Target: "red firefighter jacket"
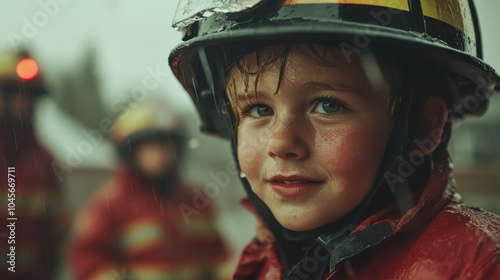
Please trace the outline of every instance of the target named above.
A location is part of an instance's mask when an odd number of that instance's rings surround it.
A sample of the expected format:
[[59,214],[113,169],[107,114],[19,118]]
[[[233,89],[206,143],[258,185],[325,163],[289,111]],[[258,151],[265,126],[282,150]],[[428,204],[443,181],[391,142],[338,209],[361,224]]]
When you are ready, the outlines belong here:
[[187,205],[193,207],[193,194],[187,185],[179,186],[180,194],[171,200],[161,199],[156,193],[153,187],[143,182],[130,170],[123,167],[112,181],[99,190],[79,215],[72,240],[68,250],[71,266],[76,279],[212,279],[203,277],[215,271],[216,266],[226,259],[226,250],[221,238],[214,228],[212,208],[209,204],[197,208],[185,219],[180,210],[180,205]]
[[57,257],[59,243],[62,239],[62,218],[58,196],[59,188],[52,167],[52,157],[38,144],[32,126],[24,123],[24,128],[7,127],[2,121],[0,125],[0,250],[0,279],[52,279],[52,273],[57,265],[55,261]]
[[[337,265],[333,273],[323,276],[326,280],[343,279],[399,279],[403,280],[420,279],[500,279],[500,217],[475,207],[470,207],[463,204],[460,197],[455,191],[455,186],[448,157],[445,155],[437,161],[430,178],[414,207],[401,216],[396,206],[392,206],[377,213],[362,222],[349,236],[352,237],[364,230],[386,222],[392,229],[392,235],[379,244],[341,262]],[[273,236],[260,221],[255,241],[246,246],[242,254],[233,278],[238,280],[263,279],[282,279],[284,269]],[[315,267],[314,257],[303,265],[303,278],[299,272],[293,279],[307,279],[307,270]],[[248,208],[249,202],[245,202]]]

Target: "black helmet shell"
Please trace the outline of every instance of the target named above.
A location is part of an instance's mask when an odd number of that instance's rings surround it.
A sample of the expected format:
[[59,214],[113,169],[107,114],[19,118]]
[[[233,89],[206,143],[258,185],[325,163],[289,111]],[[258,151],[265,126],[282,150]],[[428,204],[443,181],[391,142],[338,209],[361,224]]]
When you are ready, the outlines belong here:
[[[224,126],[211,120],[217,113],[224,86],[216,83],[224,79],[218,79],[213,75],[225,75],[212,67],[213,61],[223,59],[225,66],[230,66],[236,58],[261,46],[289,42],[314,42],[332,44],[338,44],[348,59],[350,55],[361,52],[368,48],[376,48],[423,64],[427,67],[439,68],[450,78],[452,90],[452,116],[463,117],[467,115],[481,115],[486,111],[489,96],[500,83],[500,78],[491,67],[482,60],[482,49],[478,21],[473,1],[463,0],[434,0],[426,1],[386,0],[380,1],[358,0],[347,1],[335,0],[288,0],[284,1],[262,0],[259,5],[238,13],[214,13],[191,24],[185,28],[185,41],[177,46],[170,54],[169,62],[176,77],[190,94],[202,116],[206,132],[220,133]],[[215,104],[207,108],[206,99],[215,100]],[[477,103],[471,110],[467,105],[468,101]],[[209,99],[204,97],[208,92],[215,94]]]

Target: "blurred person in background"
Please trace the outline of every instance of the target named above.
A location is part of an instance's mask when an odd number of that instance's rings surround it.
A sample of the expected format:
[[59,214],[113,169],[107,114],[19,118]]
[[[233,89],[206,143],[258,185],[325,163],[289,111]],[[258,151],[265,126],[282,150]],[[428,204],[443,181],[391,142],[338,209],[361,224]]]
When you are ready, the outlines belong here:
[[221,279],[217,275],[217,268],[225,261],[227,253],[224,243],[215,228],[211,203],[207,204],[185,219],[178,206],[182,204],[193,205],[193,197],[192,187],[183,183],[179,177],[179,164],[182,159],[185,137],[180,119],[168,106],[159,100],[150,100],[142,103],[133,104],[118,117],[113,127],[112,137],[121,159],[121,163],[113,179],[99,190],[81,212],[76,223],[74,235],[70,242],[68,252],[74,276],[79,279]]
[[35,101],[41,96],[46,94],[46,88],[42,79],[37,62],[26,52],[12,52],[0,53],[0,153],[1,157],[0,162],[0,180],[2,187],[0,191],[0,218],[1,222],[0,237],[1,259],[0,279],[52,279],[56,266],[55,260],[58,259],[59,245],[63,233],[64,223],[60,209],[59,196],[59,186],[52,168],[53,159],[37,140],[33,126],[33,114]]

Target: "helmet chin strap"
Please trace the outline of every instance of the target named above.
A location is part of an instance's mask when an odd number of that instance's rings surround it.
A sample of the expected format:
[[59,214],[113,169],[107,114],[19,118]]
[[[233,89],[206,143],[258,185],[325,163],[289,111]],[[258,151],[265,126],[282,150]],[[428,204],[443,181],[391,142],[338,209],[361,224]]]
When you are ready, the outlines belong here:
[[[320,279],[328,266],[328,271],[332,272],[338,263],[362,251],[379,243],[392,234],[392,229],[386,224],[370,227],[370,230],[359,233],[351,234],[352,230],[365,218],[386,206],[391,201],[377,205],[373,198],[382,194],[392,195],[399,205],[405,207],[401,210],[402,214],[415,205],[408,205],[407,195],[410,191],[407,178],[395,184],[388,184],[387,177],[394,169],[396,173],[398,165],[406,155],[410,140],[414,137],[423,115],[427,94],[422,88],[420,76],[421,72],[420,68],[413,66],[411,71],[406,71],[406,76],[402,77],[402,98],[396,115],[393,129],[386,146],[386,150],[378,174],[377,178],[370,191],[358,206],[342,219],[313,230],[301,232],[293,231],[284,228],[276,219],[266,204],[253,192],[247,179],[241,178],[244,187],[257,212],[273,234],[280,249],[282,259],[287,269],[286,279],[303,279],[304,269],[299,269],[307,266],[306,262],[310,262],[312,258],[316,260],[316,269],[307,272],[308,279]],[[237,138],[235,134],[232,140],[233,155],[237,162]],[[364,240],[368,244],[358,244],[359,240]],[[353,238],[354,234],[361,238]],[[317,256],[329,256],[323,258]]]

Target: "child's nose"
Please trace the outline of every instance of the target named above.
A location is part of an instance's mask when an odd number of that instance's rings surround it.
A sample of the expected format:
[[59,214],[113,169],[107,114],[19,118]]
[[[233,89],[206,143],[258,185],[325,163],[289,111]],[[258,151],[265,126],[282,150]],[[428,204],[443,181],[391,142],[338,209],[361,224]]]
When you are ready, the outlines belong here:
[[273,158],[290,159],[303,159],[307,157],[310,152],[305,133],[306,128],[300,124],[300,123],[295,117],[289,117],[278,123],[275,128],[270,131],[269,141],[267,147],[267,155]]

